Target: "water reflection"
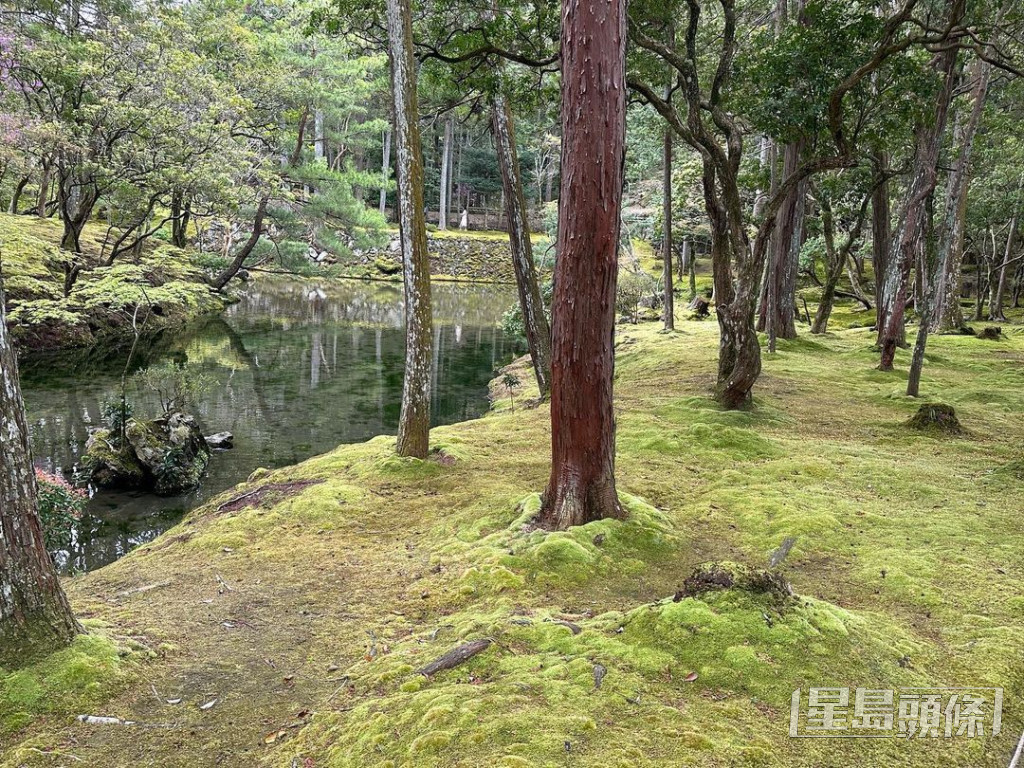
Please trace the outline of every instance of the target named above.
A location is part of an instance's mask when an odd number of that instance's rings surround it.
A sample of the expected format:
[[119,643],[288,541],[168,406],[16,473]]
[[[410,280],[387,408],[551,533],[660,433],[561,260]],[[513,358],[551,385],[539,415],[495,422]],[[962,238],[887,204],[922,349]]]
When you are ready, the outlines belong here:
[[[257,467],[277,467],[297,462],[342,444],[396,431],[399,416],[404,355],[401,290],[393,285],[340,281],[321,284],[293,281],[260,282],[222,316],[207,319],[181,332],[154,339],[141,351],[136,368],[166,358],[194,363],[217,382],[195,410],[207,432],[229,431],[235,434],[235,449],[215,455],[201,489],[185,496],[160,498],[147,494],[99,492],[94,495],[71,550],[57,555],[64,568],[96,569],[171,527],[184,511],[244,479]],[[27,357],[21,367],[36,464],[69,478],[77,471],[90,429],[101,425],[103,404],[115,400],[128,351],[122,349]],[[486,385],[494,369],[512,352],[499,329],[500,315],[513,298],[506,287],[433,285],[435,321],[432,371],[434,424],[449,423],[479,416],[486,408]],[[137,414],[155,415],[159,406],[154,394],[134,389],[129,391]]]

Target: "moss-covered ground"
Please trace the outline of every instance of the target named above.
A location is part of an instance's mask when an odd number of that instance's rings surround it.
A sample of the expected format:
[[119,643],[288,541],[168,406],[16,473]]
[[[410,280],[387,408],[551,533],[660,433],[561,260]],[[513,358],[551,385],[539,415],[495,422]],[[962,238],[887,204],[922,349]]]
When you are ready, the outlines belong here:
[[[933,337],[922,389],[928,399],[954,404],[967,433],[955,438],[929,436],[904,427],[920,403],[902,396],[906,373],[878,373],[871,331],[856,329],[783,343],[766,360],[752,410],[723,413],[710,399],[717,343],[715,322],[681,322],[677,333],[661,333],[656,325],[620,326],[617,339],[618,484],[629,518],[548,535],[527,526],[548,470],[548,409],[499,401],[487,418],[434,430],[435,455],[426,463],[393,458],[390,437],[347,446],[282,471],[265,472],[193,513],[180,526],[110,566],[66,582],[75,608],[98,630],[59,658],[0,678],[2,766],[568,766],[1006,766],[1024,724],[1024,469],[1024,333],[1015,327],[998,343],[963,337]],[[793,739],[788,736],[791,692],[826,687],[1001,686],[1005,691],[1002,733],[967,739]],[[786,537],[797,538],[780,571],[792,582],[795,598],[733,588],[672,599],[697,564],[714,561],[761,569]],[[426,678],[415,671],[462,641],[492,639],[489,648],[457,668]],[[137,725],[92,725],[74,721],[79,714],[119,717]]]

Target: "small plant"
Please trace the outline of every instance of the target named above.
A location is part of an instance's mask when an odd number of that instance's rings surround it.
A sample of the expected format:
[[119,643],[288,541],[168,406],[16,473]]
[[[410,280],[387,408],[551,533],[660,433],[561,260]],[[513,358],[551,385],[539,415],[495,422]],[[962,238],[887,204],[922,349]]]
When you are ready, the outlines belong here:
[[646,298],[654,308],[658,303],[659,284],[656,279],[642,272],[621,271],[619,278],[616,294],[616,307],[619,313],[626,316],[631,323],[635,324],[639,322],[641,306]]
[[82,517],[88,497],[84,490],[74,488],[64,478],[37,468],[35,472],[38,486],[38,510],[44,533],[46,548],[51,551],[66,549],[71,545],[74,528]]
[[117,441],[116,447],[123,445],[125,434],[125,428],[133,413],[133,406],[127,399],[103,403],[101,412],[103,420]]
[[189,363],[181,364],[167,361],[158,365],[148,367],[135,375],[136,381],[140,387],[156,394],[165,415],[185,408],[195,403],[214,383],[210,377]]
[[502,383],[508,391],[511,403],[511,409],[514,413],[514,389],[519,386],[521,382],[517,375],[513,372],[510,371],[505,373],[502,379]]

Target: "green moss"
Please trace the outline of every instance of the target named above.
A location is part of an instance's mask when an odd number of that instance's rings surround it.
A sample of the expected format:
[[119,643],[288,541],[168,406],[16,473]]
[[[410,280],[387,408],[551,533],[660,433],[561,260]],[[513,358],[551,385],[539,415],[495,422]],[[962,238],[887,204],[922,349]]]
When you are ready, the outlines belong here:
[[101,634],[78,635],[70,647],[55,653],[39,663],[11,672],[0,669],[0,736],[17,730],[41,715],[52,714],[67,717],[106,699],[130,679],[133,664],[129,657],[123,656],[116,645]]

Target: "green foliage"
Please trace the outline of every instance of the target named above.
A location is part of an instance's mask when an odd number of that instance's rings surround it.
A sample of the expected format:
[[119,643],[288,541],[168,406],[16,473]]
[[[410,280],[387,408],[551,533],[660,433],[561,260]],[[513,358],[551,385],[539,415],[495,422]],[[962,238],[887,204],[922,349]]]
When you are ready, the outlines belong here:
[[183,410],[196,403],[203,393],[212,388],[216,383],[209,375],[202,372],[200,368],[189,363],[181,364],[171,361],[164,361],[158,364],[150,366],[136,373],[133,378],[136,386],[156,394],[165,414]]

